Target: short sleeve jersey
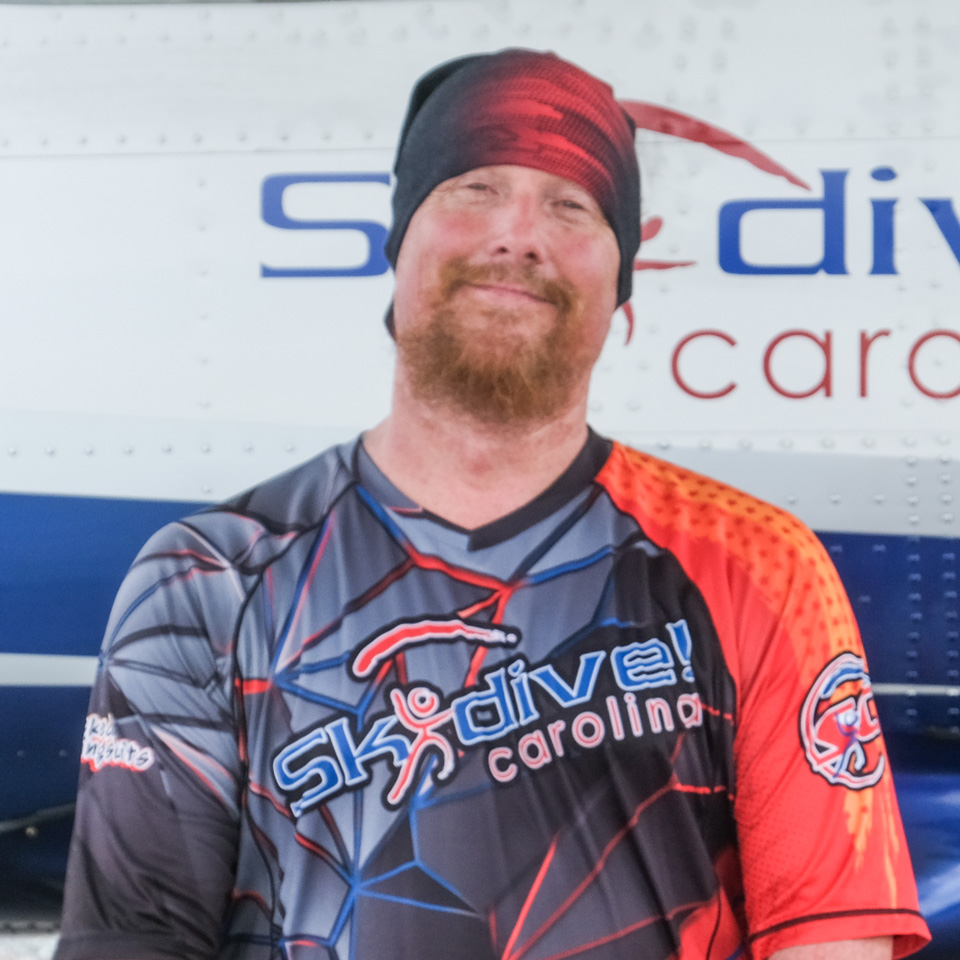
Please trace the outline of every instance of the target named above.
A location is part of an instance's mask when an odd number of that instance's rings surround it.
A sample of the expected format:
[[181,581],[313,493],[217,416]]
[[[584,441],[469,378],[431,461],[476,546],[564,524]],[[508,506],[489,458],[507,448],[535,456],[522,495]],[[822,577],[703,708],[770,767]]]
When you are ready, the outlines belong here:
[[791,516],[728,487],[592,435],[575,462],[545,493],[509,516],[471,532],[452,526],[407,500],[379,471],[356,440],[238,498],[171,525],[151,539],[130,569],[109,623],[83,741],[81,783],[58,960],[222,957],[249,960],[563,960],[761,958],[790,945],[891,934],[899,957],[927,940],[856,624],[837,576],[816,538]]

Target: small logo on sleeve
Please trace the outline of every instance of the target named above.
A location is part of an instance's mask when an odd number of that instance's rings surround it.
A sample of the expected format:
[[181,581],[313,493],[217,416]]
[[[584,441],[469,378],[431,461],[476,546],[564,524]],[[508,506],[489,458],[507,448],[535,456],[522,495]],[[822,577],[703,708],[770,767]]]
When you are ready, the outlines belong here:
[[115,730],[115,719],[111,713],[105,717],[95,713],[87,715],[82,745],[81,762],[89,765],[92,771],[96,772],[107,766],[119,767],[136,772],[142,772],[150,768],[155,760],[155,753],[151,748],[143,746],[134,740],[117,737]]
[[858,790],[875,785],[882,778],[886,763],[871,685],[862,657],[846,651],[831,660],[816,678],[805,698],[800,713],[800,732],[806,756],[812,770],[832,784]]

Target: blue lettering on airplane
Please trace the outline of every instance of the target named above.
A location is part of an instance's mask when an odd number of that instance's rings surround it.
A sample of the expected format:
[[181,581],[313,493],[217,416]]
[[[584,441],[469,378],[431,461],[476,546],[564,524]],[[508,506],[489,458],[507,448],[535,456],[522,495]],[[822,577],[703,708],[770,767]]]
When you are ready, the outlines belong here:
[[368,242],[368,252],[366,262],[354,267],[279,268],[261,265],[261,276],[265,278],[292,277],[306,278],[369,277],[382,275],[388,271],[389,265],[383,252],[388,230],[382,223],[365,220],[302,220],[289,217],[283,207],[284,192],[292,185],[304,183],[379,183],[389,186],[390,176],[386,173],[304,173],[269,176],[263,181],[261,193],[261,215],[265,223],[281,229],[294,230],[356,231],[365,235]]
[[[721,269],[729,274],[752,275],[811,275],[819,273],[843,275],[848,273],[845,260],[846,178],[850,170],[820,170],[824,191],[821,198],[794,199],[750,199],[729,201],[721,206],[718,221],[718,258]],[[764,265],[748,263],[741,252],[741,223],[744,216],[753,211],[776,212],[783,226],[789,224],[789,211],[814,210],[822,213],[822,256],[816,263]],[[872,198],[871,202],[873,258],[870,275],[897,275],[894,257],[894,210],[897,200]],[[960,264],[960,223],[950,198],[918,198],[932,216],[935,224],[956,259]],[[877,167],[871,173],[872,179],[881,182],[896,179],[896,173],[891,167]]]
[[[847,275],[846,256],[846,182],[850,170],[820,170],[823,187],[822,196],[796,199],[760,198],[731,200],[721,206],[718,218],[718,263],[723,272],[739,275]],[[305,278],[372,277],[384,274],[390,269],[383,250],[389,231],[385,224],[369,220],[310,220],[293,218],[284,211],[284,192],[291,186],[303,183],[376,183],[390,186],[389,173],[356,173],[341,172],[270,175],[263,182],[261,190],[261,213],[263,221],[273,227],[288,230],[358,231],[368,240],[367,259],[359,265],[346,267],[283,268],[261,265],[261,276],[265,278]],[[787,226],[792,211],[818,210],[822,217],[822,254],[817,262],[802,264],[759,264],[747,262],[742,251],[741,224],[746,214],[757,211],[776,216]],[[894,212],[898,200],[894,198],[872,198],[872,261],[870,275],[897,275],[894,255],[895,245]],[[960,264],[960,221],[950,198],[918,198],[930,213],[937,229]],[[886,182],[896,178],[896,173],[891,167],[876,167],[870,174],[875,181]]]

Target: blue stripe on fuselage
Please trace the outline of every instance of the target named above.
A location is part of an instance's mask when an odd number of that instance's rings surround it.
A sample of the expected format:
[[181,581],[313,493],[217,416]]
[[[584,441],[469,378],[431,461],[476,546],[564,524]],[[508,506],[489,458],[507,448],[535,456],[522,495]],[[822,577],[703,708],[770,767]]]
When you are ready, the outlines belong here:
[[96,655],[116,592],[130,564],[146,540],[164,524],[195,512],[203,504],[187,502],[133,500],[1,493],[0,498],[0,526],[3,548],[0,552],[0,652],[87,655]]

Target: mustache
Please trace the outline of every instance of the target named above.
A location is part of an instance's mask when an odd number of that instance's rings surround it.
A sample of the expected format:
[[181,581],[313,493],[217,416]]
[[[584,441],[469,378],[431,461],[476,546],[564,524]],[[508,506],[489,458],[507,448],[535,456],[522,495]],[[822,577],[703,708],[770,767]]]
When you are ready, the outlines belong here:
[[464,286],[473,285],[508,284],[555,305],[561,313],[571,310],[575,300],[574,290],[563,281],[553,280],[539,275],[535,267],[504,264],[469,264],[465,258],[454,258],[442,266],[440,273],[440,283],[441,301],[446,301]]

